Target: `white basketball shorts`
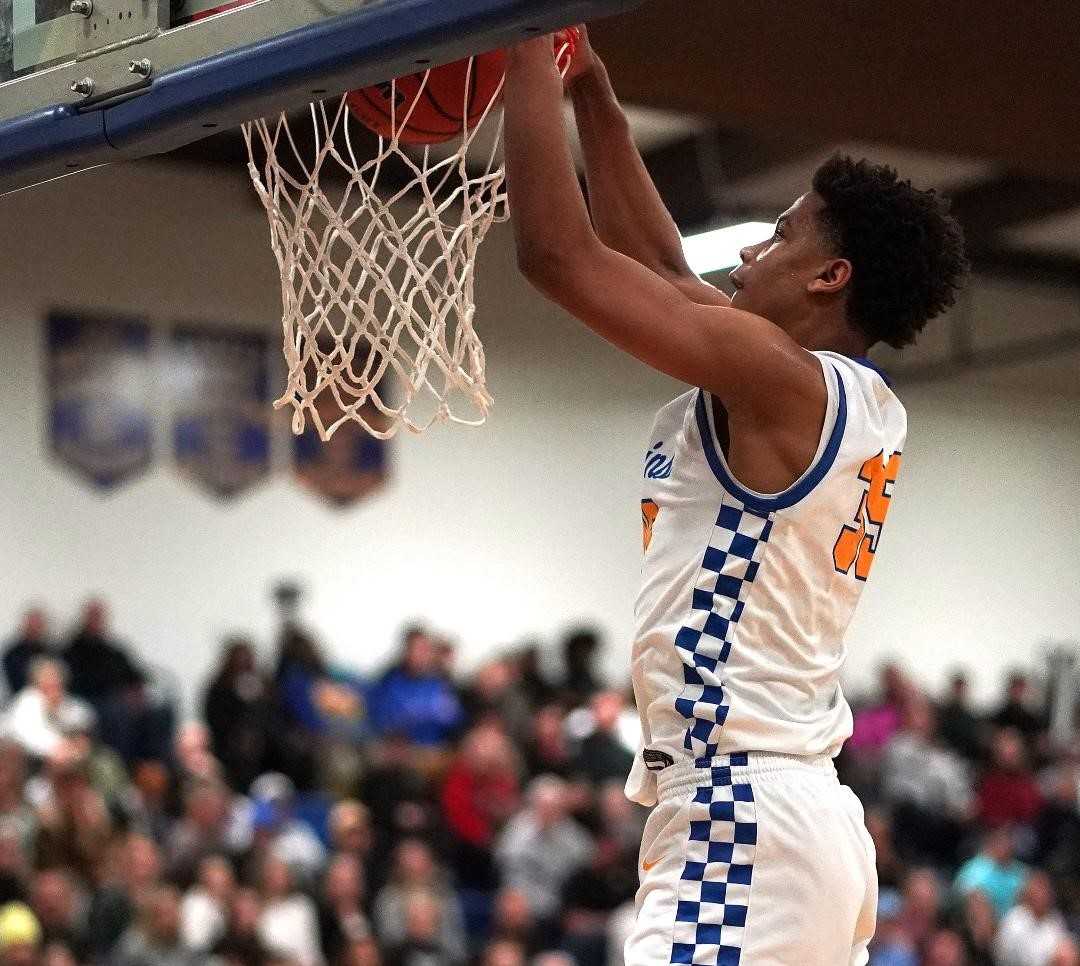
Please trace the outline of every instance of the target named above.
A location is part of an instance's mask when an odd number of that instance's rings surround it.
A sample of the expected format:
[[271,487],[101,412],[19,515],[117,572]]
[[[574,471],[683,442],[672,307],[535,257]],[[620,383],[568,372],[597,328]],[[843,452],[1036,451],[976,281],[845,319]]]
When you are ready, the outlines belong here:
[[874,847],[865,828],[861,803],[850,789],[840,784],[831,760],[750,753],[715,758],[707,768],[689,761],[672,764],[658,774],[657,803],[645,827],[640,856],[641,883],[636,899],[637,922],[625,948],[625,966],[661,966],[668,963],[701,966],[865,966],[876,920],[877,886]]

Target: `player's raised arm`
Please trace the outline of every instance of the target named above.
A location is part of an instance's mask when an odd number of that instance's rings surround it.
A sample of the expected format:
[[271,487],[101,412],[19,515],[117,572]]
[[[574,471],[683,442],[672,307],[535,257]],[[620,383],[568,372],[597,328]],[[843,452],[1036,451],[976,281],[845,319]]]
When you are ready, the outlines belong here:
[[730,301],[724,293],[700,279],[689,266],[685,258],[681,234],[657,190],[632,137],[630,126],[617,98],[604,65],[590,45],[586,28],[582,27],[578,51],[567,78],[584,156],[591,214],[599,238],[612,249],[638,261],[678,287],[692,300],[704,304],[725,305]]
[[519,267],[536,287],[614,344],[648,364],[680,380],[713,392],[734,416],[744,414],[755,421],[796,423],[793,429],[815,439],[824,414],[827,392],[819,362],[783,331],[762,317],[729,307],[700,305],[652,270],[606,246],[595,233],[576,177],[561,108],[562,82],[553,61],[550,39],[521,44],[509,54],[505,95],[507,164]]

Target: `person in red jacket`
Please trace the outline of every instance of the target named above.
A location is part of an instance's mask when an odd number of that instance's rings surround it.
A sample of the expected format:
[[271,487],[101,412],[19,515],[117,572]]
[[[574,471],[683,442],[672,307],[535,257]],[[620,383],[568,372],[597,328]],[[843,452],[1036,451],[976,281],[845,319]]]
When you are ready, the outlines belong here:
[[977,807],[980,820],[986,827],[995,828],[1009,824],[1032,825],[1043,808],[1043,800],[1034,776],[1026,764],[1023,737],[1013,728],[1003,728],[994,735],[991,751],[991,764],[978,784],[977,795]]
[[492,850],[496,835],[504,823],[516,810],[520,802],[519,763],[511,742],[500,724],[490,720],[475,727],[463,738],[460,748],[447,773],[442,787],[441,802],[444,818],[455,844],[454,864],[457,870],[459,883],[467,888],[490,889],[496,881]]

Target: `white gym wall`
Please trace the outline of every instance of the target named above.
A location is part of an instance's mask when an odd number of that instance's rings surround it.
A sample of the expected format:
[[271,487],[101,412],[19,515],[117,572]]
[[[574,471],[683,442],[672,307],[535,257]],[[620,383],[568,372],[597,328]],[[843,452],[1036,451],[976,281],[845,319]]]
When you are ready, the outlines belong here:
[[[479,330],[487,346],[496,411],[485,429],[437,428],[428,437],[395,442],[391,486],[348,512],[331,509],[293,482],[287,470],[287,421],[281,416],[275,476],[236,500],[222,504],[176,474],[163,430],[151,472],[111,493],[99,493],[49,459],[46,443],[42,317],[55,306],[145,315],[162,328],[176,320],[263,327],[276,341],[280,291],[262,213],[242,180],[159,163],[104,170],[0,199],[0,355],[2,359],[0,511],[0,632],[8,631],[28,604],[43,603],[63,632],[87,595],[100,594],[111,603],[116,630],[144,656],[175,671],[190,694],[204,681],[225,632],[251,631],[267,653],[273,620],[268,588],[279,576],[299,576],[310,590],[306,614],[336,658],[372,670],[390,656],[402,622],[425,617],[458,639],[464,664],[526,635],[549,638],[572,622],[595,621],[609,636],[608,671],[617,680],[627,659],[640,548],[638,477],[652,413],[680,387],[615,352],[535,296],[515,274],[507,229],[493,231],[481,260]],[[1074,519],[1080,475],[1080,379],[1062,378],[1073,368],[1031,366],[907,389],[911,434],[881,553],[850,637],[849,681],[864,685],[885,656],[899,655],[919,678],[934,686],[955,662],[972,666],[981,696],[996,692],[1003,668],[1029,661],[1044,638],[1073,636],[1080,623],[1080,531]],[[976,310],[1010,328],[1039,331],[1045,313],[1077,314],[1064,293],[1010,293],[997,283],[977,289]]]

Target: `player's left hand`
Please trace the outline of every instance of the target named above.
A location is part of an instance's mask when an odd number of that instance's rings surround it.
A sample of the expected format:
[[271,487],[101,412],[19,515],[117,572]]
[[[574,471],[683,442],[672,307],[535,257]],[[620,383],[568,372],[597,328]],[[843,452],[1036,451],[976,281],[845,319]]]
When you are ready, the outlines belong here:
[[575,27],[568,28],[555,34],[555,46],[557,55],[562,46],[568,41],[571,46],[570,53],[570,62],[564,74],[564,84],[569,88],[577,80],[593,71],[599,63],[598,59],[590,44],[586,26],[582,24]]

